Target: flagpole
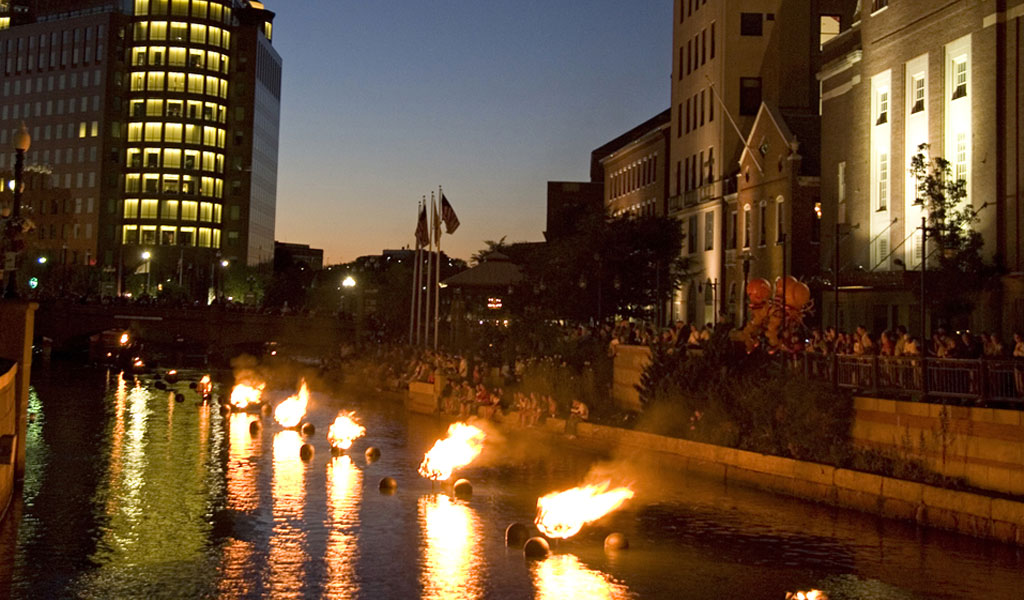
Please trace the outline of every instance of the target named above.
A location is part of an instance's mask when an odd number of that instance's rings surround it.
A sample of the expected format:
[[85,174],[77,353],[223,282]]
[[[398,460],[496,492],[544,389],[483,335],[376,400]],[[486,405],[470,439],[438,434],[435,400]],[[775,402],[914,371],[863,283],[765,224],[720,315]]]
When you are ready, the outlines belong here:
[[[414,236],[416,249],[414,263],[414,271],[412,279],[412,296],[410,302],[409,344],[412,345],[414,341],[414,330],[418,335],[418,327],[415,326],[418,314],[419,300],[419,276],[420,270],[419,266],[421,255],[421,249],[418,237]],[[418,202],[416,216],[418,221],[422,205],[423,204]]]
[[428,214],[428,251],[427,255],[425,285],[427,287],[424,306],[423,321],[423,345],[429,345],[430,339],[430,321],[429,323],[431,295],[429,287],[432,280],[432,257],[434,249],[433,244],[433,236],[430,232],[431,223],[431,219],[433,215],[434,197],[433,191],[431,195],[430,211]]
[[439,186],[438,195],[438,204],[435,206],[434,217],[437,252],[435,267],[434,291],[435,295],[434,314],[434,332],[433,345],[435,352],[438,347],[439,311],[440,299],[440,271],[441,249],[441,241],[442,235],[440,217],[440,200],[442,192],[440,184]]

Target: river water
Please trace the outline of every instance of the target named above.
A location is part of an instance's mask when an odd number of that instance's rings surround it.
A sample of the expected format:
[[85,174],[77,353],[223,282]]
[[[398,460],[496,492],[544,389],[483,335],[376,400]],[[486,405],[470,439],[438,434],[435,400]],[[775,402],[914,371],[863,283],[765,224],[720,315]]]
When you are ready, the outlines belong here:
[[[656,469],[634,457],[600,457],[529,434],[492,431],[481,459],[458,474],[473,481],[474,495],[467,501],[450,499],[415,472],[423,454],[446,428],[433,418],[407,414],[396,397],[339,390],[314,392],[307,418],[319,431],[307,440],[268,421],[254,436],[248,431],[252,415],[222,415],[181,382],[182,403],[147,379],[119,378],[117,373],[58,367],[34,373],[23,500],[15,503],[0,529],[0,598],[445,598],[490,599],[694,598],[783,599],[789,591],[822,589],[832,598],[1021,598],[1024,594],[1024,554],[1012,548]],[[538,496],[579,484],[594,470],[632,483],[638,493],[623,508],[556,546],[547,561],[527,562],[520,551],[504,547],[504,529],[510,522],[532,522]],[[354,410],[368,431],[345,456],[332,457],[324,433],[340,408]],[[610,531],[622,531],[631,541],[630,550],[607,554],[601,543]],[[399,481],[395,495],[381,495],[377,482],[386,475]],[[381,448],[382,458],[368,465],[362,453],[369,444]],[[299,448],[305,440],[317,450],[309,462],[299,459]],[[277,402],[296,391],[282,389],[267,393]],[[215,393],[228,393],[230,382],[222,383]]]

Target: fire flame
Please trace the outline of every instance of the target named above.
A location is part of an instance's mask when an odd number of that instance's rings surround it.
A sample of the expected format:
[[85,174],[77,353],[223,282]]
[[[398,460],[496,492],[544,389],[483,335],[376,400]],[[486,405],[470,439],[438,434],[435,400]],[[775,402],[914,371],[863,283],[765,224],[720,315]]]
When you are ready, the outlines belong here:
[[328,440],[333,447],[345,450],[351,447],[354,440],[365,435],[366,431],[364,427],[354,420],[354,413],[348,412],[343,412],[338,415],[336,419],[329,428],[327,436]]
[[600,518],[621,506],[624,502],[634,496],[634,492],[628,487],[620,487],[608,490],[610,482],[606,481],[599,484],[583,486],[560,492],[554,492],[538,499],[538,512],[535,522],[542,533],[549,537],[565,539],[577,534],[584,525]]
[[786,600],[828,600],[828,596],[821,590],[811,590],[806,592],[800,591],[793,593],[787,593]]
[[298,394],[291,396],[282,402],[276,407],[274,415],[277,422],[286,428],[292,428],[297,426],[305,414],[309,398],[309,392],[305,380],[302,380]]
[[455,469],[469,464],[481,453],[485,434],[480,428],[464,423],[458,422],[452,424],[448,429],[446,438],[436,441],[432,448],[426,453],[424,459],[419,468],[419,472],[423,477],[437,481],[448,480]]
[[123,345],[127,345],[129,341],[129,336],[127,332],[124,332],[120,337],[120,344]]
[[231,405],[240,410],[244,410],[250,406],[259,403],[265,384],[261,384],[255,387],[245,384],[237,384],[232,390],[230,401]]

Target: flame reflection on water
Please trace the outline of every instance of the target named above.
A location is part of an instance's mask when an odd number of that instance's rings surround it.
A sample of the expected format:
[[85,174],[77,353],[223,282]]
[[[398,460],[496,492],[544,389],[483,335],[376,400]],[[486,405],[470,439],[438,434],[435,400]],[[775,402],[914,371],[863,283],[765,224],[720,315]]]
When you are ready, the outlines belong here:
[[328,577],[324,592],[326,598],[350,598],[357,595],[359,588],[355,575],[355,564],[358,557],[358,541],[359,509],[362,498],[362,473],[352,462],[349,456],[343,455],[331,459],[327,466],[327,522],[328,534],[326,554],[326,565]]
[[419,514],[425,537],[422,576],[423,599],[463,599],[484,597],[481,577],[481,562],[477,540],[480,534],[479,517],[466,505],[453,500],[446,495],[428,495],[419,498]]
[[273,441],[273,474],[272,489],[274,526],[270,542],[267,579],[270,595],[275,598],[302,598],[305,578],[306,548],[306,534],[302,524],[302,515],[305,502],[305,465],[300,457],[300,449],[303,443],[300,434],[295,431],[288,430],[275,433]]
[[531,564],[531,575],[537,591],[536,600],[623,600],[634,597],[626,586],[611,579],[608,575],[584,566],[576,556],[571,554],[554,554],[543,560]]

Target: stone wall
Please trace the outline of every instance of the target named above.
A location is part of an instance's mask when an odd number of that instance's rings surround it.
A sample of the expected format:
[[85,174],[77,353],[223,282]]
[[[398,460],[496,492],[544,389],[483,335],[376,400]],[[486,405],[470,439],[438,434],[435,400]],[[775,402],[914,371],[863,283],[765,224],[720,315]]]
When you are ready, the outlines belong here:
[[855,400],[855,417],[852,433],[855,444],[862,447],[874,448],[893,453],[902,458],[919,460],[935,472],[952,477],[964,477],[971,486],[997,492],[1024,496],[1024,422],[1021,411],[907,402],[858,396]]
[[14,487],[16,447],[19,441],[17,436],[16,407],[16,382],[17,364],[0,359],[0,519],[1,521],[11,501]]
[[[957,532],[1024,546],[1024,502],[947,489],[824,465],[623,429],[585,423],[577,427],[577,438],[572,442],[606,453],[642,452],[644,457],[665,468],[677,468],[764,490]],[[542,425],[544,433],[559,437],[564,430],[564,419],[549,419]],[[508,428],[518,421],[514,413],[504,420]]]

